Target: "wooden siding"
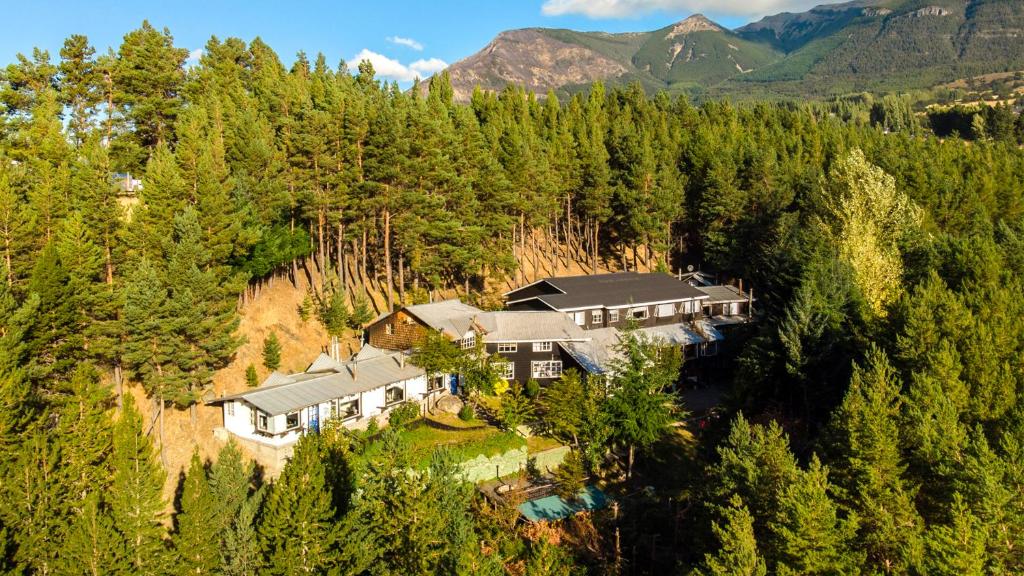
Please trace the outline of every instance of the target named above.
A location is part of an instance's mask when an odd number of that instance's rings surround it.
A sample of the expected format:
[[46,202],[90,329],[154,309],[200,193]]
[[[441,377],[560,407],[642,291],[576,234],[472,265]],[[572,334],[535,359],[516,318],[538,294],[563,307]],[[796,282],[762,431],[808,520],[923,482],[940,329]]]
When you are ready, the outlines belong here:
[[[562,361],[564,370],[578,366],[568,353],[561,348],[558,343],[553,341],[551,352],[533,352],[533,343],[517,343],[517,352],[498,352],[498,343],[486,343],[486,349],[489,355],[498,354],[505,360],[514,364],[514,380],[524,385],[531,377],[533,361]],[[538,379],[541,384],[555,379]]]
[[[648,310],[648,318],[637,323],[637,327],[643,328],[694,321],[702,317],[700,303],[695,307],[699,312],[686,314],[678,312],[679,308],[683,301],[672,302],[674,312],[672,316],[656,317],[657,305],[645,306]],[[585,310],[585,324],[579,326],[585,330],[588,330],[607,327],[624,328],[628,325],[627,319],[630,308],[624,308],[618,309],[619,317],[617,322],[609,322],[609,309],[597,308]],[[596,310],[602,312],[601,322],[595,322],[593,314]],[[575,322],[575,312],[566,312],[567,316]]]
[[[415,318],[403,310],[399,310],[376,322],[367,329],[369,344],[375,347],[387,350],[408,350],[412,348],[426,335],[428,328]],[[391,334],[387,333],[390,326]]]

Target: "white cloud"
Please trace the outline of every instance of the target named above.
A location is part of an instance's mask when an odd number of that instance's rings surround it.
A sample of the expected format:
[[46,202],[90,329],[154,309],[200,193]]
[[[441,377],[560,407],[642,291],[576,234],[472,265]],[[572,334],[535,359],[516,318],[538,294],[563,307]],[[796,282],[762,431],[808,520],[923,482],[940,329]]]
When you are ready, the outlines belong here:
[[422,51],[424,47],[422,44],[414,39],[397,36],[392,36],[385,38],[391,43],[408,47],[416,51]]
[[199,64],[201,58],[205,53],[202,48],[197,48],[190,51],[186,61],[190,65],[195,65]]
[[422,59],[416,61],[407,66],[396,60],[364,48],[349,61],[357,64],[367,59],[372,65],[377,76],[400,82],[411,82],[418,78],[424,78],[446,68],[447,64],[438,58]]
[[607,19],[636,17],[653,12],[669,12],[688,13],[704,11],[717,15],[756,17],[787,11],[804,10],[826,2],[822,0],[545,0],[541,10],[544,15],[554,16],[577,14],[596,19]]
[[437,73],[448,67],[448,64],[439,58],[430,58],[428,59],[421,59],[414,62],[409,65],[409,68],[414,71],[420,73],[424,76],[429,76]]

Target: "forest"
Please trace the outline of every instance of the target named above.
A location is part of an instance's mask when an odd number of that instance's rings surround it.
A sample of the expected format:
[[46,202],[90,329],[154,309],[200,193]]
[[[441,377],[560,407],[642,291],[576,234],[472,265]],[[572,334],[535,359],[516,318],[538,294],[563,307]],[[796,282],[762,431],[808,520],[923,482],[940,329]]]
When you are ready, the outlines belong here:
[[[0,572],[12,574],[1018,574],[1024,572],[1024,175],[1024,160],[1008,110],[997,112],[1004,130],[935,136],[924,121],[898,106],[856,109],[857,103],[692,103],[632,87],[606,89],[599,84],[565,102],[511,88],[456,105],[444,74],[408,91],[377,79],[370,63],[332,65],[300,53],[289,67],[262,40],[210,39],[200,62],[190,67],[169,31],[143,23],[116,48],[99,54],[84,36],[69,36],[57,57],[36,48],[0,73]],[[759,292],[761,321],[731,349],[721,377],[729,390],[724,412],[685,452],[672,444],[663,406],[671,378],[648,343],[630,341],[616,394],[604,395],[575,379],[539,392],[543,418],[580,448],[579,472],[618,478],[624,453],[636,451],[636,472],[613,484],[622,508],[567,522],[557,539],[517,523],[515,512],[491,506],[455,477],[451,455],[438,449],[426,474],[411,473],[407,447],[386,431],[374,457],[357,457],[366,438],[339,432],[305,437],[279,479],[267,482],[231,443],[211,462],[196,456],[171,500],[164,498],[160,445],[164,411],[192,411],[240,345],[238,309],[261,283],[314,270],[324,281],[312,296],[337,333],[370,318],[360,286],[378,285],[389,307],[446,294],[489,303],[497,280],[522,281],[521,254],[538,249],[577,260],[588,267],[675,270],[690,263],[750,282]],[[141,386],[159,418],[146,419],[125,388]],[[127,192],[119,175],[131,173],[143,186]]]

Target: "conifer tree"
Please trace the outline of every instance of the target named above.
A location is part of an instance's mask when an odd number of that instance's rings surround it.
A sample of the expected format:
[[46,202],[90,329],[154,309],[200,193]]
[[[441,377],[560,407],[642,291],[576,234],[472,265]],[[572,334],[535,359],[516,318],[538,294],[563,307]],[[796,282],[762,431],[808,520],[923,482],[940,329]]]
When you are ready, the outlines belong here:
[[185,78],[183,66],[189,50],[174,47],[173,38],[168,30],[158,31],[152,27],[148,21],[143,21],[141,27],[126,34],[117,52],[117,63],[114,70],[113,83],[116,89],[112,99],[133,129],[131,133],[133,160],[138,161],[158,144],[170,142],[173,134],[173,125],[181,106],[180,92]]
[[80,503],[81,511],[74,519],[64,543],[58,569],[60,573],[87,576],[98,576],[115,573],[132,573],[132,569],[121,552],[126,547],[114,525],[109,508],[104,504],[100,490],[91,490]]
[[291,575],[316,573],[323,574],[331,570],[335,560],[331,552],[336,542],[336,529],[333,523],[334,513],[331,503],[331,495],[326,482],[320,439],[315,435],[305,435],[295,446],[293,455],[277,480],[271,487],[265,503],[259,530],[261,548],[266,559],[266,574]]
[[9,535],[14,546],[13,561],[22,572],[46,573],[56,571],[63,537],[71,520],[64,493],[66,475],[60,461],[60,447],[42,431],[33,430],[28,437],[21,441],[14,459],[4,472],[4,481],[0,487],[0,518],[9,531]]
[[705,555],[702,569],[695,573],[710,576],[764,576],[767,570],[764,558],[759,553],[753,527],[753,518],[740,498],[734,495],[722,512],[722,523],[716,522],[712,527],[718,546],[713,554],[709,553]]
[[798,473],[793,483],[786,487],[780,495],[776,514],[770,525],[775,551],[775,572],[781,575],[848,574],[859,574],[863,557],[855,549],[853,541],[857,528],[857,521],[855,516],[844,519],[839,516],[838,508],[829,496],[828,472],[814,456],[811,461],[809,469]]
[[246,369],[245,377],[247,386],[252,387],[257,387],[259,384],[259,378],[256,367],[250,363]]
[[263,366],[272,371],[277,370],[281,364],[281,345],[277,337],[275,332],[272,331],[264,340],[262,354]]
[[52,376],[59,377],[67,374],[75,362],[82,354],[82,318],[78,304],[79,300],[55,245],[49,243],[40,256],[29,280],[27,290],[40,298],[33,324],[25,338],[30,364],[29,373],[37,383]]
[[100,75],[94,58],[95,49],[90,45],[87,36],[75,34],[66,39],[60,51],[61,62],[58,67],[61,102],[71,109],[70,129],[79,143],[85,140],[87,133],[92,127],[92,118],[101,99],[100,85]]
[[972,514],[958,493],[954,498],[950,513],[952,524],[939,524],[928,529],[926,536],[927,549],[925,566],[927,573],[939,576],[961,575],[966,576],[978,576],[988,573],[986,569],[986,543],[988,537],[981,522]]
[[920,564],[922,522],[914,506],[913,493],[905,487],[903,477],[905,469],[900,451],[901,441],[899,430],[902,385],[884,353],[872,347],[864,367],[856,367],[845,400],[835,413],[833,424],[835,448],[840,452],[838,482],[850,499],[849,506],[860,518],[859,546],[867,553],[868,562],[878,570],[893,573],[912,571]]
[[607,407],[612,425],[612,436],[628,449],[627,475],[631,473],[636,448],[645,449],[663,436],[672,418],[671,397],[666,393],[678,376],[680,361],[679,350],[660,349],[656,343],[644,339],[631,331],[625,335],[619,349],[623,359],[616,361],[610,372],[614,375],[611,385],[615,392],[608,400]]
[[59,435],[62,451],[62,463],[67,473],[66,496],[69,506],[81,514],[80,503],[85,501],[90,492],[102,490],[109,484],[109,474],[103,469],[110,455],[112,426],[109,414],[111,399],[108,389],[101,383],[99,375],[90,364],[80,364],[73,373],[57,405],[55,433]]
[[198,575],[215,573],[219,567],[220,553],[219,539],[220,535],[219,524],[224,519],[218,515],[217,502],[211,489],[206,474],[206,469],[197,451],[194,451],[188,471],[184,477],[180,503],[180,510],[175,518],[176,530],[172,538],[172,543],[176,553],[175,572],[184,575],[194,574]]
[[114,524],[124,544],[124,548],[119,550],[119,562],[123,562],[131,572],[138,574],[162,574],[167,566],[166,550],[164,542],[165,530],[163,526],[164,504],[162,497],[164,472],[154,460],[153,445],[143,430],[143,422],[131,396],[126,396],[120,416],[114,426],[112,452],[110,463],[111,470],[110,509]]

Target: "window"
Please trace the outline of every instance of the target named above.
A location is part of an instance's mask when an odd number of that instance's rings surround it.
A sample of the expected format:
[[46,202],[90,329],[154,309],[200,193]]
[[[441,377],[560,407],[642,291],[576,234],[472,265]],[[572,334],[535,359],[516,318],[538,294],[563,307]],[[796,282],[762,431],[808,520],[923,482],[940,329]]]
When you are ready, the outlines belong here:
[[630,317],[635,320],[646,320],[649,316],[649,311],[647,307],[632,308],[629,313]]
[[389,405],[403,401],[405,397],[405,389],[401,386],[393,386],[386,389],[385,396],[385,401],[386,405]]
[[617,323],[619,320],[619,310],[609,310],[608,315],[608,323]]
[[293,412],[286,415],[286,429],[289,430],[294,429],[299,427],[299,412]]
[[735,303],[730,303],[728,308],[727,315],[740,315],[740,303],[734,302]]
[[575,324],[582,326],[586,324],[586,312],[575,312],[573,316]]
[[389,323],[385,325],[385,331],[386,335],[393,335],[394,331],[393,325]]
[[498,353],[513,353],[517,352],[517,343],[499,343],[497,347]]
[[656,311],[656,316],[660,318],[671,317],[675,315],[675,306],[672,304],[662,304],[657,306]]
[[461,349],[473,349],[476,345],[476,341],[475,334],[471,334],[471,335],[461,340]]
[[557,378],[561,376],[562,372],[562,361],[535,361],[531,363],[531,374],[533,378],[544,379]]
[[597,310],[592,312],[591,316],[592,320],[592,323],[597,324],[603,324],[603,311]]
[[256,417],[256,426],[257,430],[264,431],[269,431],[269,418],[267,414],[263,412],[259,412]]
[[359,400],[344,401],[342,400],[336,399],[331,401],[331,417],[346,420],[359,416]]
[[439,374],[429,377],[427,383],[427,388],[428,392],[438,391],[444,387],[445,376],[443,374]]
[[235,414],[235,403],[234,401],[230,401],[226,403],[226,411],[228,416],[234,416]]
[[532,346],[533,352],[552,352],[552,342],[535,342]]
[[515,371],[514,370],[515,366],[513,362],[499,362],[494,364],[495,369],[500,377],[506,380],[513,380]]
[[680,306],[680,313],[685,314],[696,314],[699,310],[699,302],[695,300],[689,300],[683,302]]

